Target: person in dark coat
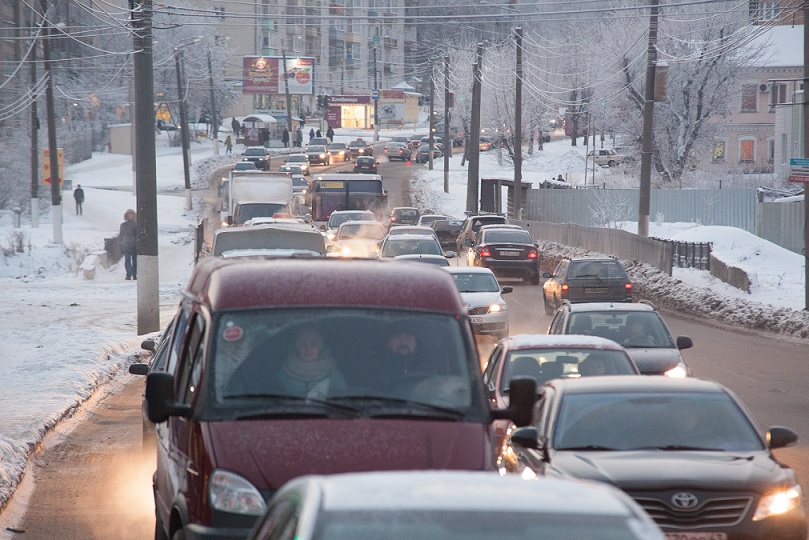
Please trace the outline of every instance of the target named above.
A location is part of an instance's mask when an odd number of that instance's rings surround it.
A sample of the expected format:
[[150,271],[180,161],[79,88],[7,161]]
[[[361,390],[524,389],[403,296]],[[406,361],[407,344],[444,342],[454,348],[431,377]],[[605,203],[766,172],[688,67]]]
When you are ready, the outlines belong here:
[[310,128],[309,137],[309,141],[311,144],[311,140],[315,137],[315,132],[313,128]]
[[83,210],[82,205],[85,199],[84,190],[82,189],[80,184],[78,184],[76,189],[75,189],[73,194],[76,204],[76,215],[83,215]]
[[285,128],[282,134],[282,138],[281,138],[285,148],[289,146],[290,136],[289,131]]
[[299,127],[296,132],[296,139],[297,147],[302,148],[303,138],[303,133],[301,128]]
[[124,215],[124,222],[120,225],[119,232],[119,240],[122,253],[124,257],[124,264],[126,272],[126,280],[137,280],[137,231],[136,212],[132,209],[128,209]]
[[319,128],[316,132],[315,136],[319,138],[322,137],[322,133],[320,129]]
[[232,123],[232,129],[234,137],[238,137],[240,132],[240,128],[241,128],[239,121],[234,117],[233,116]]

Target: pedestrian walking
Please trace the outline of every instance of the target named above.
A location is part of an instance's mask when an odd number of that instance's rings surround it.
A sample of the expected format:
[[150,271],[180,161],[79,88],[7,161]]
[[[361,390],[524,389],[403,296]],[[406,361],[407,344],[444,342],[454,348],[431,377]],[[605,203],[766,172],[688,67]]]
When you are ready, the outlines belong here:
[[238,120],[234,117],[233,117],[231,125],[232,125],[232,129],[234,137],[238,137],[240,133],[241,126]]
[[328,138],[330,143],[333,142],[334,132],[334,131],[330,125],[326,133],[326,137]]
[[296,139],[297,147],[302,148],[303,138],[303,133],[301,128],[299,127],[296,133]]
[[79,183],[73,193],[76,205],[76,215],[83,215],[83,210],[82,206],[85,198],[84,191]]
[[226,154],[231,154],[233,145],[232,139],[230,135],[229,134],[226,138],[224,143],[226,148]]
[[281,139],[285,148],[289,146],[290,137],[290,134],[288,130],[284,128]]
[[309,137],[309,141],[311,144],[311,140],[315,137],[315,132],[313,128],[310,128]]
[[319,128],[316,132],[315,136],[319,138],[322,137],[322,133],[320,129]]
[[136,212],[132,209],[128,209],[124,215],[124,222],[120,224],[119,233],[119,240],[122,253],[124,257],[124,264],[126,272],[126,280],[137,280],[137,231]]

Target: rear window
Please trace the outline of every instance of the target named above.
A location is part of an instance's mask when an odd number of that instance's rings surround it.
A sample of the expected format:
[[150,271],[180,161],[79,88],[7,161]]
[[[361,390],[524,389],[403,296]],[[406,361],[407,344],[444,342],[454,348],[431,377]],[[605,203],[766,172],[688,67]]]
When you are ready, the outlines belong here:
[[417,239],[413,238],[404,238],[390,237],[383,243],[381,254],[382,257],[394,257],[399,255],[412,254],[416,253],[442,255],[442,250],[440,245],[437,240],[426,237]]
[[526,231],[503,229],[505,230],[491,231],[485,231],[483,239],[484,242],[499,243],[515,243],[532,244],[533,242],[530,234]]
[[430,224],[436,232],[442,232],[449,231],[457,233],[461,230],[464,221],[458,220],[439,220]]
[[411,219],[419,217],[419,212],[416,210],[406,209],[408,210],[395,210],[394,215],[400,218],[404,218]]
[[330,217],[328,223],[328,228],[337,228],[341,224],[348,221],[374,220],[374,217],[372,213],[364,212],[359,212],[353,213],[333,213]]
[[340,228],[338,234],[338,238],[343,240],[356,238],[375,239],[379,240],[385,237],[386,231],[383,225],[370,222],[366,224],[343,224]]
[[612,279],[628,279],[622,265],[618,261],[612,260],[599,260],[597,261],[571,261],[568,277],[572,279],[585,279],[589,278]]
[[496,224],[505,224],[507,219],[503,216],[493,216],[491,217],[487,217],[475,218],[472,223],[472,231],[477,232],[481,227],[485,225]]

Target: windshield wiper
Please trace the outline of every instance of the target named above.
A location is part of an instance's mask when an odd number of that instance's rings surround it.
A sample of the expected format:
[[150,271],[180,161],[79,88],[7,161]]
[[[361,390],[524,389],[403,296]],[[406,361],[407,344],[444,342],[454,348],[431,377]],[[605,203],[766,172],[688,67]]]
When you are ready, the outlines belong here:
[[595,278],[599,280],[599,281],[603,281],[601,277],[595,274],[581,274],[575,276],[575,279],[584,278]]
[[[358,396],[341,396],[333,399],[330,401],[341,400],[346,400],[354,402],[376,402],[380,405],[385,405],[390,406],[383,412],[379,412],[369,415],[370,417],[395,416],[399,415],[410,416],[415,415],[406,408],[425,409],[455,419],[462,419],[466,413],[453,409],[439,406],[427,403],[411,401],[406,399],[383,396],[360,395]],[[392,409],[390,405],[403,407],[406,409]]]
[[[308,405],[316,405],[338,410],[356,415],[359,415],[359,410],[352,406],[336,403],[329,400],[315,399],[303,396],[269,393],[246,393],[244,394],[233,394],[224,396],[229,399],[275,399],[292,401],[302,403]],[[250,418],[255,416],[254,412],[236,417],[237,419]],[[279,414],[284,414],[297,415],[296,411],[287,409],[283,412],[279,412]],[[310,414],[305,411],[299,411],[302,415]],[[257,413],[259,416],[273,413]]]
[[695,446],[672,444],[671,445],[657,446],[643,447],[628,449],[631,450],[649,450],[680,451],[725,451],[720,448],[712,448]]
[[554,450],[561,451],[615,451],[618,449],[609,447],[597,445],[581,445],[583,446],[569,447],[557,448]]

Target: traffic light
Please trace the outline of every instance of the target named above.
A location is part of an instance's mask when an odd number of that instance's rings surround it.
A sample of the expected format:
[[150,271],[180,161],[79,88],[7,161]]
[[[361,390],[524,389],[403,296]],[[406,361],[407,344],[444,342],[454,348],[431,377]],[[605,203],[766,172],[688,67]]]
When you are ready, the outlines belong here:
[[329,103],[330,97],[331,96],[325,95],[323,97],[323,108],[326,109],[329,107]]
[[317,107],[320,109],[324,108],[324,96],[322,95],[318,95],[317,98]]

